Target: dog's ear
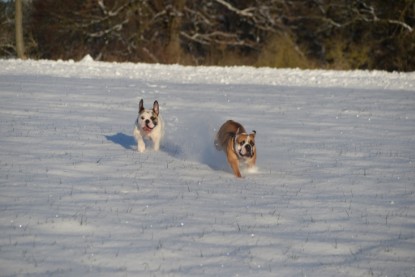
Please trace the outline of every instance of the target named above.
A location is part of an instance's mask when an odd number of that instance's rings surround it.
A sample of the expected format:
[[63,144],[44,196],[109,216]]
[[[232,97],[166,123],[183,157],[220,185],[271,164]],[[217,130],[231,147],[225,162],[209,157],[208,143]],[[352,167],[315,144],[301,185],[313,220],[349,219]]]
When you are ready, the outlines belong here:
[[256,131],[255,130],[251,130],[253,131],[248,135],[254,138],[255,140]]
[[155,102],[154,100],[153,109],[154,112],[158,117],[159,113],[159,105],[157,99]]
[[139,103],[139,113],[141,113],[144,109],[143,99],[141,99]]

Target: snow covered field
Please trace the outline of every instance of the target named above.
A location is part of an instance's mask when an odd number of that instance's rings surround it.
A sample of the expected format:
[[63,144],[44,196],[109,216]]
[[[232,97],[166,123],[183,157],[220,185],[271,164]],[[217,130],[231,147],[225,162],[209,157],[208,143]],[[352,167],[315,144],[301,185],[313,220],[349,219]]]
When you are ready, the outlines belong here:
[[[102,63],[86,60],[81,62],[0,60],[0,275],[67,276],[415,276],[415,73],[406,73],[282,70],[241,67],[229,68]],[[243,180],[233,177],[223,154],[213,148],[213,136],[218,127],[229,118],[239,121],[249,130],[257,130],[258,172],[245,174]],[[149,109],[156,98],[166,125],[166,135],[160,152],[137,153],[132,133],[140,98]]]

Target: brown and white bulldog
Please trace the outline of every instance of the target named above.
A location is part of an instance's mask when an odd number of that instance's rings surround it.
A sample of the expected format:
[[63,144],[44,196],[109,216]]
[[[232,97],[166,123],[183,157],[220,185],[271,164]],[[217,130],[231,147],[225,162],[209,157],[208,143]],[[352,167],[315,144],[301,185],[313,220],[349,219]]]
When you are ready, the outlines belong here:
[[222,150],[226,153],[228,162],[234,173],[235,177],[241,177],[240,169],[239,165],[241,161],[246,164],[249,169],[255,167],[256,161],[256,152],[255,139],[256,131],[252,131],[249,135],[245,130],[243,126],[239,123],[232,120],[228,120],[221,126],[216,136],[215,145],[217,150]]
[[153,141],[153,149],[158,152],[160,144],[164,131],[164,126],[163,121],[159,113],[159,106],[158,101],[154,101],[153,108],[152,110],[146,109],[144,108],[143,99],[141,99],[139,103],[138,116],[136,120],[134,129],[133,133],[135,138],[137,142],[137,149],[140,153],[145,151],[145,146],[144,139],[149,139]]

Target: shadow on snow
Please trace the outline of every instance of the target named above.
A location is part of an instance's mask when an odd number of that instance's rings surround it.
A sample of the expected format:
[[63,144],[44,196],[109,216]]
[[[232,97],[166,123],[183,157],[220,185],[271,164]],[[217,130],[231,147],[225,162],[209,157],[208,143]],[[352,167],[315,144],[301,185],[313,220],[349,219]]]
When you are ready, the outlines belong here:
[[105,136],[105,137],[107,140],[112,142],[121,146],[125,149],[134,149],[134,147],[136,144],[134,137],[129,135],[127,135],[125,134],[120,132],[113,135]]
[[[196,141],[199,142],[195,145],[190,143],[190,146],[185,149],[176,143],[172,141],[168,138],[163,138],[161,145],[161,151],[166,153],[171,156],[178,159],[187,160],[191,160],[199,162],[206,165],[215,170],[226,170],[227,166],[225,154],[216,150],[213,144],[213,139],[211,143],[211,141]],[[127,150],[136,150],[136,143],[135,139],[132,135],[128,135],[121,132],[119,132],[113,135],[105,135],[105,138],[109,141],[122,147]],[[152,144],[148,145],[148,141],[146,141],[147,147],[152,149]]]

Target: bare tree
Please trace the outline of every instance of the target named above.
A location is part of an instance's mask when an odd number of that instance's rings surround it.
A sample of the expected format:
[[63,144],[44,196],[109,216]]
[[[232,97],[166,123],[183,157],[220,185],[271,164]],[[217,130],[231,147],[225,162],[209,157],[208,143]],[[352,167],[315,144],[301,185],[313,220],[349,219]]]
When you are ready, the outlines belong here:
[[23,17],[22,0],[15,0],[15,29],[16,43],[16,47],[17,57],[21,59],[26,59],[24,44],[23,27]]
[[15,56],[16,51],[15,50],[15,34],[14,13],[15,9],[14,8],[14,3],[0,1],[0,56],[11,57]]
[[[404,68],[415,68],[415,57],[411,59],[414,47],[415,6],[411,0],[397,0],[391,3],[380,0],[243,0],[119,0],[77,0],[67,1],[45,0],[33,0],[35,22],[31,30],[40,46],[39,56],[44,58],[79,59],[89,53],[96,59],[111,61],[136,61],[165,63],[210,64],[229,59],[229,64],[247,57],[248,64],[261,65],[258,59],[271,60],[282,59],[296,63],[296,58],[306,66],[310,64],[330,67],[337,63],[341,69],[345,63],[345,68],[373,68],[382,61],[382,68],[395,71],[401,63]],[[398,62],[390,61],[400,56],[404,56]],[[269,66],[285,66],[277,63]],[[407,53],[399,55],[395,53]]]

